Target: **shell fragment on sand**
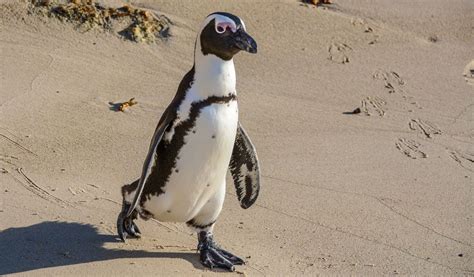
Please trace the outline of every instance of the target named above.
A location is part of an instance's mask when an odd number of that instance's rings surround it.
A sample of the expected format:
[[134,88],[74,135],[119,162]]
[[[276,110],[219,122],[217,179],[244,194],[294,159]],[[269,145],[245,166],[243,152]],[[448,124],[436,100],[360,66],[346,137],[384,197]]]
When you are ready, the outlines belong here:
[[121,103],[118,109],[120,111],[124,112],[125,110],[126,109],[134,105],[138,104],[139,103],[133,100],[136,98],[132,98],[127,101],[122,103]]

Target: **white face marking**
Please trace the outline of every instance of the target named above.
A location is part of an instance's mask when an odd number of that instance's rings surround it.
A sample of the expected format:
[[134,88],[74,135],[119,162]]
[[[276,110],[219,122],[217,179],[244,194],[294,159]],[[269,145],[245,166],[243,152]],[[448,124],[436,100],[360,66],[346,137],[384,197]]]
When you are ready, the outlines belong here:
[[244,21],[241,19],[240,19],[242,27],[243,30],[246,31],[246,27]]
[[[222,33],[226,31],[218,30],[219,26],[224,27],[224,26],[230,28],[231,32],[235,32],[238,30],[236,22],[230,18],[226,16],[218,14],[212,14],[206,18],[203,24],[200,29],[199,33],[199,35],[202,31],[207,25],[210,22],[214,19],[215,21],[215,26],[216,32],[221,34]],[[242,19],[240,19],[241,23],[241,28],[246,32],[246,28],[244,23]]]
[[237,31],[237,27],[236,26],[234,22],[234,24],[230,22],[219,22],[221,23],[216,22],[215,27],[216,32],[220,34],[226,33],[224,32],[227,30],[229,30],[234,33]]

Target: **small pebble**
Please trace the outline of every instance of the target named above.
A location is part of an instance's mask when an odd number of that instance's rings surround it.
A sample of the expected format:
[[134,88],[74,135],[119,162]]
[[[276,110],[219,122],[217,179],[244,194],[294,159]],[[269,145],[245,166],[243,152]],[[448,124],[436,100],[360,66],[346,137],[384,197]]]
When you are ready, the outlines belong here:
[[430,35],[428,39],[429,41],[434,43],[438,41],[439,39],[437,35],[431,35],[431,37]]

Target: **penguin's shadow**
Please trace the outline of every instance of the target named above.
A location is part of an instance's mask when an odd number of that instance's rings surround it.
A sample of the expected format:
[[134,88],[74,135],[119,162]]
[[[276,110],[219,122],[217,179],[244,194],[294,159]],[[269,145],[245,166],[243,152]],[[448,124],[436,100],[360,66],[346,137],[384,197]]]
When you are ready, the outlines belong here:
[[108,249],[104,247],[104,243],[121,243],[116,236],[110,235],[99,234],[97,228],[91,225],[85,224],[61,222],[45,222],[25,227],[15,228],[11,228],[0,231],[0,275],[24,272],[37,269],[71,265],[100,261],[128,258],[175,258],[187,260],[196,268],[200,269],[204,269],[200,263],[198,256],[194,253],[152,252],[132,250],[124,250]]

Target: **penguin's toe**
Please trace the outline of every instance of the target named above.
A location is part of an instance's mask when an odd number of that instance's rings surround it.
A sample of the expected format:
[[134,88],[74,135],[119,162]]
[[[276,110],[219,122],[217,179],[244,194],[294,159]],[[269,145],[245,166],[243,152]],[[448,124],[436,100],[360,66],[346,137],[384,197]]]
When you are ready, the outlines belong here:
[[225,269],[230,271],[234,271],[235,269],[234,264],[222,255],[219,251],[214,248],[208,248],[206,249],[202,249],[200,252],[200,256],[201,262],[203,265],[212,269],[214,268],[218,268]]
[[245,263],[241,258],[223,249],[216,249],[220,254],[228,260],[234,265],[244,265]]
[[124,212],[123,212],[119,214],[117,221],[117,231],[120,238],[123,242],[125,242],[127,237],[135,238],[139,238],[141,237],[141,233],[138,227],[134,222],[133,218],[131,217],[126,217]]
[[138,227],[133,220],[134,219],[128,219],[126,225],[125,224],[126,230],[126,231],[130,237],[136,238],[140,238],[141,237],[141,233]]

